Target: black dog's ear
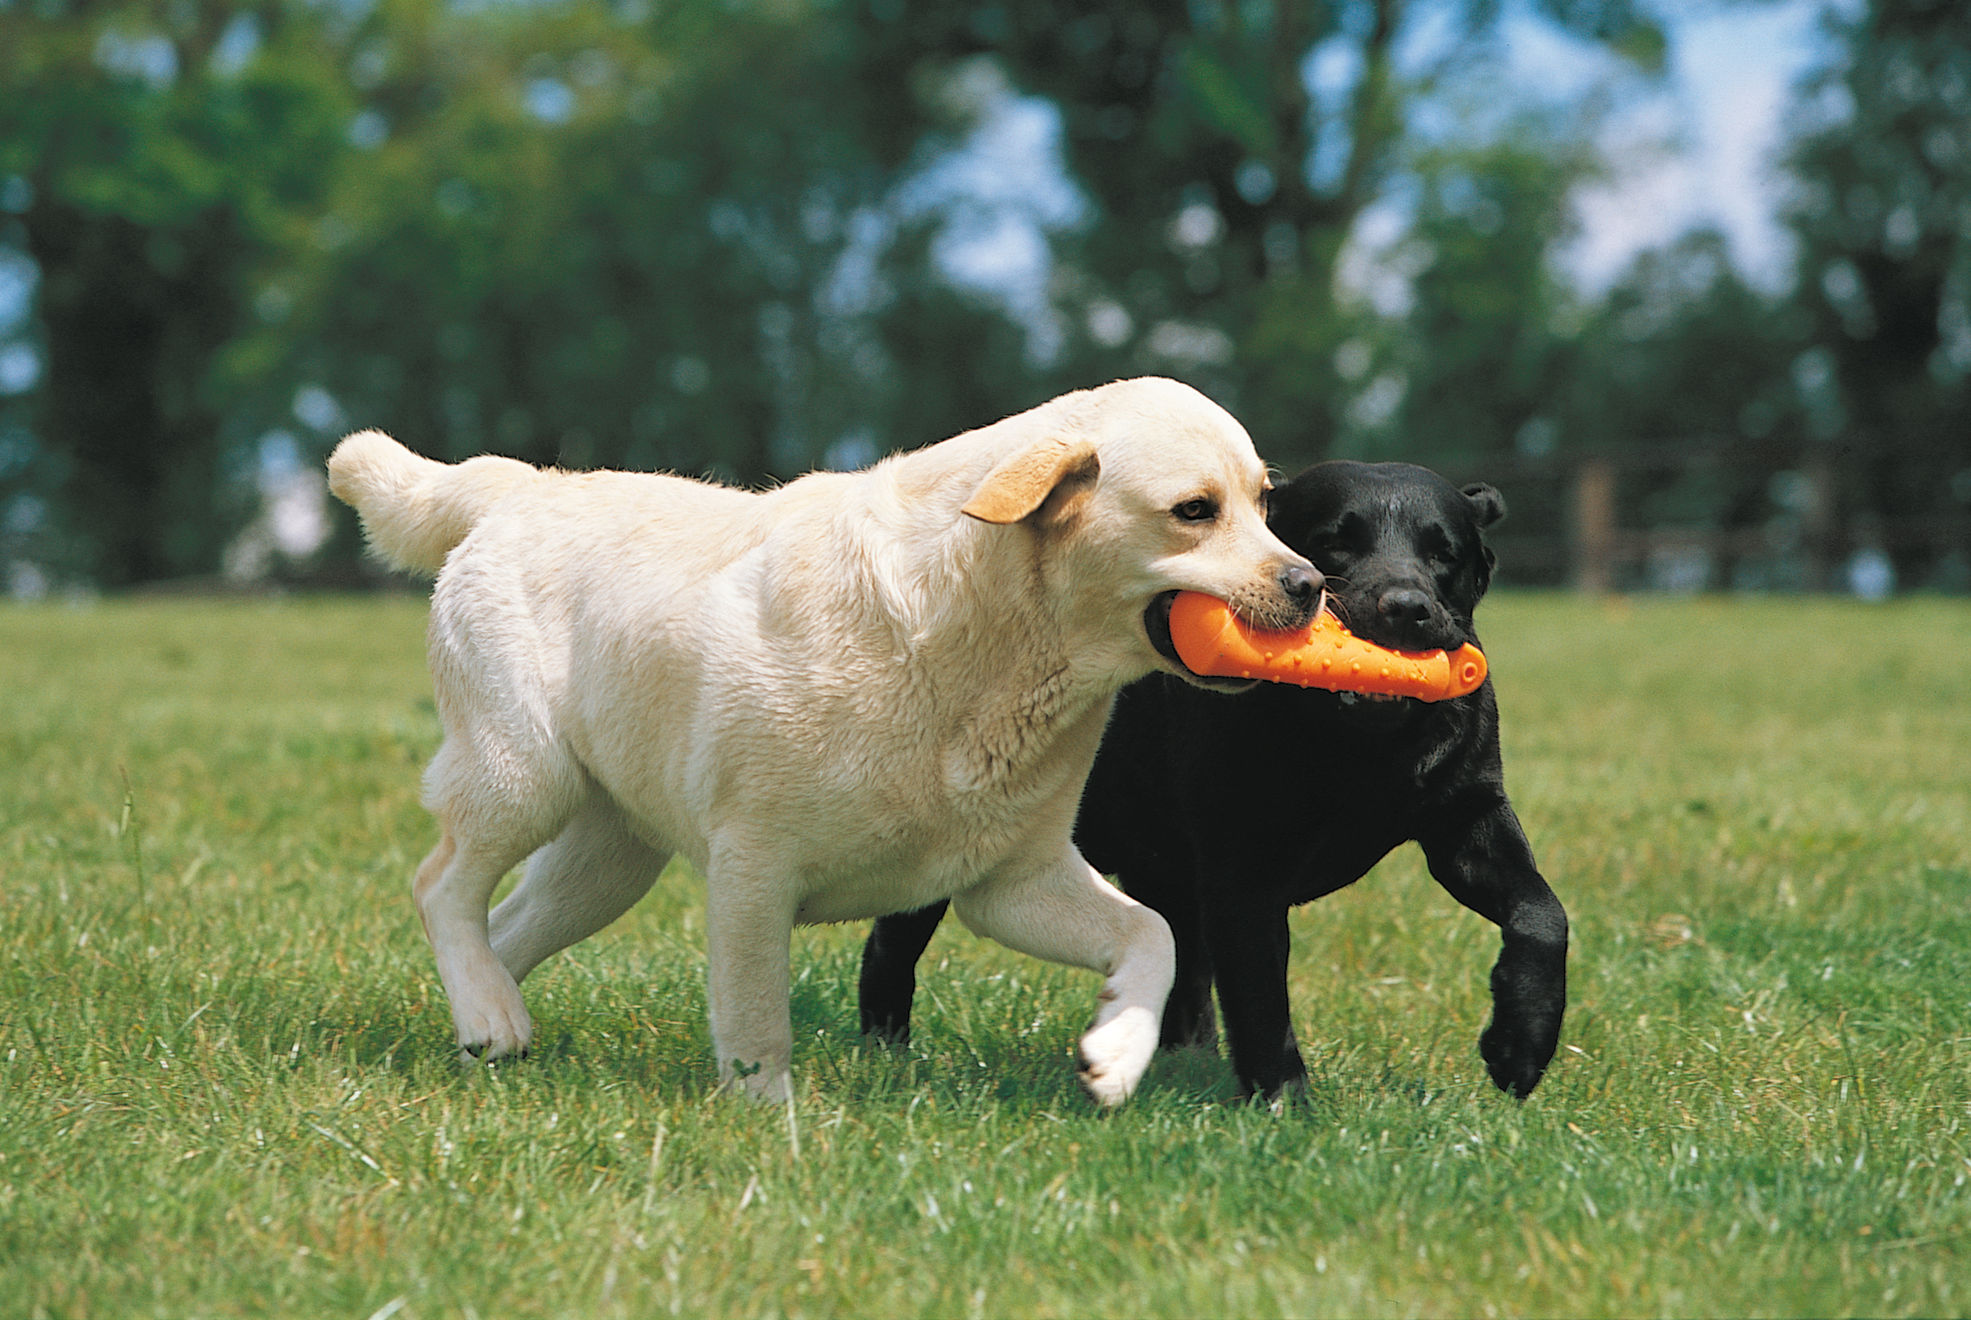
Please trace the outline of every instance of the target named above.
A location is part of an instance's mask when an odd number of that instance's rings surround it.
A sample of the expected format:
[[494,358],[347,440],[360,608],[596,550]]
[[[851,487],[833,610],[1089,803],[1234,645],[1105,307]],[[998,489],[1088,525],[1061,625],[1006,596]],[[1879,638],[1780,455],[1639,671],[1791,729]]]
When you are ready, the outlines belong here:
[[1497,557],[1492,548],[1481,541],[1480,548],[1481,555],[1480,562],[1472,567],[1472,583],[1473,589],[1472,602],[1473,606],[1488,593],[1497,564]]
[[1461,492],[1470,504],[1478,526],[1482,528],[1488,527],[1502,519],[1506,513],[1506,506],[1502,496],[1493,486],[1485,483],[1474,483],[1464,486]]
[[[1461,493],[1468,503],[1478,528],[1484,529],[1501,520],[1506,514],[1505,502],[1495,487],[1485,483],[1473,483],[1462,487]],[[1477,597],[1482,597],[1488,590],[1497,561],[1495,552],[1481,541],[1482,567],[1476,574]]]

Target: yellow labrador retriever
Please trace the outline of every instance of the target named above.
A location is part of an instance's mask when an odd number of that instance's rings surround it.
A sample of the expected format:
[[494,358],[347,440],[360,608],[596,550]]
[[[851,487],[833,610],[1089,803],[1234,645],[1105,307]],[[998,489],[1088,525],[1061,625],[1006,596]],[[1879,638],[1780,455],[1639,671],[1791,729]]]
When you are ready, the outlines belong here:
[[[428,651],[445,738],[424,783],[443,836],[417,872],[413,890],[466,1054],[489,1059],[525,1050],[533,1028],[517,985],[541,960],[605,927],[644,894],[672,852],[687,856],[707,881],[710,1021],[722,1082],[769,1100],[790,1096],[789,943],[794,924],[868,918],[947,899],[968,927],[1020,951],[1104,974],[1098,1018],[1079,1043],[1080,1079],[1098,1102],[1115,1105],[1133,1091],[1154,1050],[1174,959],[1165,922],[1100,879],[1070,843],[1074,810],[1117,689],[1156,667],[1181,672],[1165,626],[1170,594],[1188,588],[1227,598],[1261,624],[1297,626],[1319,606],[1321,577],[1264,526],[1266,472],[1243,428],[1199,393],[1172,381],[1140,378],[1082,392],[857,473],[816,473],[760,494],[667,475],[549,472],[498,456],[438,464],[371,430],[345,438],[329,460],[333,493],[359,510],[371,547],[399,568],[436,573]],[[527,859],[524,877],[488,917],[488,900],[505,872]]]

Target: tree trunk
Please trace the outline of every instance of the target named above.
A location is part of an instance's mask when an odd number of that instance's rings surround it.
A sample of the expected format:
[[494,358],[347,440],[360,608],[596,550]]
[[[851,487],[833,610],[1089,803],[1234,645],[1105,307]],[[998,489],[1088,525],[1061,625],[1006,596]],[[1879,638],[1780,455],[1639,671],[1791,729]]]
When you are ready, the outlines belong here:
[[[120,217],[92,215],[44,202],[27,213],[28,252],[41,269],[39,311],[47,342],[37,427],[41,444],[58,459],[69,534],[75,539],[73,562],[101,587],[116,589],[211,569],[224,536],[210,518],[215,424],[200,400],[212,345],[224,336],[226,293],[194,251],[177,253],[178,277],[160,273],[159,235]],[[200,247],[227,241],[216,231]]]

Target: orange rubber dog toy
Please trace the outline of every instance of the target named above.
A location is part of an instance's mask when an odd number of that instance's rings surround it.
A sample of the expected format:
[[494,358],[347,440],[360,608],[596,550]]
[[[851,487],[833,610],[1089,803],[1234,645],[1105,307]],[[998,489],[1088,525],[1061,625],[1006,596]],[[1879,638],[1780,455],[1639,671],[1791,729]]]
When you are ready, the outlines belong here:
[[1256,629],[1238,618],[1224,601],[1196,592],[1180,592],[1172,604],[1168,626],[1177,651],[1186,665],[1199,675],[1256,679],[1331,690],[1407,697],[1434,702],[1470,694],[1483,684],[1487,673],[1487,660],[1478,649],[1466,643],[1454,651],[1404,652],[1385,648],[1352,635],[1335,617],[1323,611],[1308,627],[1293,632]]

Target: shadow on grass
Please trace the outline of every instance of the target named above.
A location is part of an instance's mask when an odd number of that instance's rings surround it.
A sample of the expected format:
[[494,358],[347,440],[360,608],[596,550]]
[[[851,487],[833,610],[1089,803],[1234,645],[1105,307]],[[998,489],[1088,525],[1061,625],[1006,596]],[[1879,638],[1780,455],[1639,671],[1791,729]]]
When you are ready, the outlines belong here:
[[[462,1062],[453,1041],[449,1012],[435,972],[392,957],[342,982],[317,1010],[293,983],[264,986],[260,998],[284,1001],[293,1013],[272,1015],[260,1034],[261,1048],[294,1067],[309,1059],[360,1071],[381,1070],[420,1085],[449,1073],[468,1079],[483,1069],[525,1086],[627,1088],[676,1097],[704,1095],[716,1088],[717,1069],[705,1013],[702,962],[682,943],[649,951],[647,962],[626,964],[619,950],[594,955],[578,948],[543,967],[524,987],[537,1032],[527,1057],[488,1064]],[[856,1012],[856,951],[817,950],[790,986],[797,1093],[820,1103],[884,1107],[929,1102],[948,1110],[992,1106],[1014,1111],[1100,1116],[1074,1076],[1073,1050],[1083,1024],[1079,981],[1045,972],[1035,980],[996,976],[926,988],[909,1044],[894,1044],[861,1036]],[[1243,1098],[1230,1062],[1218,1050],[1197,1047],[1157,1053],[1136,1096],[1135,1106],[1249,1107],[1329,1123],[1366,1104],[1425,1110],[1493,1089],[1483,1082],[1425,1075],[1414,1058],[1383,1056],[1365,1045],[1316,1046],[1308,1051],[1312,1070],[1307,1090],[1276,1107]]]

